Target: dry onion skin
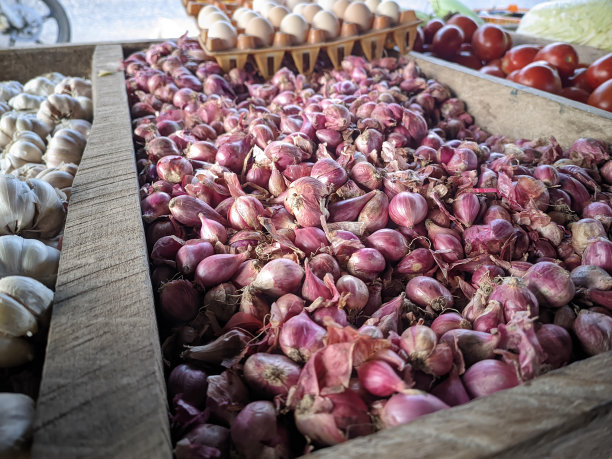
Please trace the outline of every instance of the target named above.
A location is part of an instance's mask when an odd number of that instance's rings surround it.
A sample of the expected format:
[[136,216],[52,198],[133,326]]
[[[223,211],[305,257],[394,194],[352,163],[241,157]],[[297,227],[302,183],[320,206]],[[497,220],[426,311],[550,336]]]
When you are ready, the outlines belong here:
[[[608,144],[583,137],[564,150],[553,137],[517,141],[483,131],[449,89],[421,74],[414,62],[387,58],[371,63],[353,55],[343,61],[341,70],[319,70],[307,78],[283,67],[268,82],[240,69],[225,74],[216,63],[200,59],[198,42],[182,36],[133,54],[124,61],[141,189],[142,209],[151,255],[151,272],[159,309],[164,358],[171,371],[171,427],[178,442],[177,457],[189,457],[189,449],[219,455],[233,449],[244,455],[297,456],[310,449],[336,444],[515,386],[577,359],[609,350],[612,345],[612,242],[610,238],[612,163]],[[297,432],[303,434],[303,442],[287,440]]]

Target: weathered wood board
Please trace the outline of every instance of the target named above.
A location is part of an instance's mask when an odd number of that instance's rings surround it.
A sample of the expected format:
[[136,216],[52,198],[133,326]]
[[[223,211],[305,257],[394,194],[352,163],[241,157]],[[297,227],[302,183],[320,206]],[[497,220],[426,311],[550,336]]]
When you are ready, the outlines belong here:
[[165,388],[144,235],[140,214],[138,187],[124,77],[119,67],[123,50],[117,45],[97,46],[93,59],[92,75],[94,86],[94,125],[75,180],[66,225],[42,384],[38,402],[33,451],[33,458],[97,457],[102,458],[163,458],[171,456]]
[[569,147],[578,137],[592,137],[612,143],[612,113],[506,80],[487,75],[465,67],[419,53],[412,52],[408,55],[414,58],[424,73],[430,78],[434,78],[452,89],[455,96],[465,101],[469,112],[474,118],[477,124],[492,133],[504,134],[514,139],[524,138],[531,139],[553,135],[563,147]]
[[386,458],[493,458],[582,458],[597,459],[609,458],[612,453],[612,351],[576,363],[543,376],[527,384],[489,396],[449,410],[440,411],[418,419],[406,425],[382,431],[368,437],[362,437],[334,447],[321,450],[309,456],[314,459],[361,458],[379,457]]

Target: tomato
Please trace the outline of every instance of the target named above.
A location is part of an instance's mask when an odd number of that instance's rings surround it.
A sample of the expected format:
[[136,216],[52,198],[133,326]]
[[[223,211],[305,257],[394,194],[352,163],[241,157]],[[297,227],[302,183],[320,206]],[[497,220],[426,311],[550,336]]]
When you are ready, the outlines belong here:
[[515,70],[508,75],[507,75],[506,79],[516,82],[517,80],[518,73],[521,71],[517,69],[518,70]]
[[507,51],[511,49],[513,45],[512,37],[508,31],[504,30],[505,35],[506,39],[506,47],[505,51]]
[[423,47],[425,39],[424,38],[424,33],[422,28],[418,26],[413,46],[413,50],[419,52],[423,51]]
[[562,88],[558,95],[583,103],[587,103],[590,93],[581,88],[569,86],[568,87]]
[[541,61],[536,61],[529,64],[520,70],[516,76],[516,82],[538,89],[549,92],[556,93],[560,91],[561,87],[561,81],[557,71],[545,62]]
[[492,65],[487,65],[482,67],[479,71],[486,74],[502,78],[505,78],[505,75],[503,71],[496,66]]
[[474,33],[472,37],[472,43],[475,54],[481,59],[487,61],[502,57],[507,48],[509,36],[500,26],[493,24],[486,24],[479,27]]
[[500,69],[500,70],[502,69],[501,64],[502,66],[502,59],[498,58],[488,62],[487,65],[494,66]]
[[566,43],[557,42],[546,45],[538,52],[534,58],[534,60],[545,60],[555,67],[556,67],[561,77],[567,77],[573,73],[579,62],[578,56],[573,46]]
[[444,58],[449,58],[455,55],[464,39],[463,31],[457,25],[445,25],[435,33],[432,44],[432,51],[438,56]]
[[460,51],[467,51],[472,52],[472,47],[471,42],[469,43],[463,42],[460,47],[459,50]]
[[601,84],[593,91],[589,97],[587,102],[588,104],[607,111],[612,112],[612,79],[609,80]]
[[464,36],[464,42],[471,43],[472,38],[473,34],[476,30],[478,28],[478,24],[471,18],[467,16],[460,14],[456,14],[449,19],[446,23],[448,25],[455,25],[462,29]]
[[587,80],[587,74],[586,76],[587,68],[577,68],[572,74],[564,80],[565,86],[572,87],[576,87],[582,89],[587,92],[590,93],[593,89],[590,85]]
[[603,83],[608,80],[612,78],[612,53],[609,53],[593,62],[588,68],[586,78],[589,84],[592,88],[596,88]]
[[429,20],[423,29],[425,41],[426,44],[431,44],[434,36],[437,31],[444,26],[444,22],[438,18]]
[[505,74],[509,74],[513,71],[524,67],[533,61],[535,56],[539,51],[538,47],[534,45],[520,45],[512,48],[506,52],[502,60],[501,67]]
[[482,67],[482,63],[472,52],[468,51],[459,51],[456,55],[450,58],[450,61],[473,69],[478,70]]

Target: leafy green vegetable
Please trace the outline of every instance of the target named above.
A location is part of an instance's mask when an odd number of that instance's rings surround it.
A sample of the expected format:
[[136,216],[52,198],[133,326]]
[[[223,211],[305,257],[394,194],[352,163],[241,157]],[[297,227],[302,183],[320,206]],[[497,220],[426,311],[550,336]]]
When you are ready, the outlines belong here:
[[436,15],[437,16],[445,20],[449,17],[457,13],[463,14],[475,20],[477,24],[481,25],[485,22],[471,9],[460,1],[458,0],[429,0]]
[[523,17],[518,28],[517,33],[555,40],[590,46],[603,49],[612,50],[612,2],[608,0],[557,0],[536,5]]

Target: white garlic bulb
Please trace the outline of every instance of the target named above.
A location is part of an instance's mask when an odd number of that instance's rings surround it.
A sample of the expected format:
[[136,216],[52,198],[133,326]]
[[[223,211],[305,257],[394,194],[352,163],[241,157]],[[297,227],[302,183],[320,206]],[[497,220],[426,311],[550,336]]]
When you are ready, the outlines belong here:
[[[5,336],[0,334],[0,368],[9,368],[19,366],[34,360],[34,350],[32,344],[24,338]],[[0,457],[2,457],[2,440],[0,439]],[[0,418],[2,415],[4,410],[0,410]],[[0,438],[1,436],[2,429],[0,429]]]
[[40,326],[48,324],[50,308],[53,302],[54,292],[40,282],[32,278],[24,276],[8,276],[0,279],[0,295],[6,295],[18,303],[30,312]]
[[35,411],[35,404],[33,399],[27,395],[16,393],[0,393],[0,406],[3,408],[0,411],[0,458],[7,458],[21,459],[29,457],[29,447],[33,430]]
[[55,92],[55,84],[49,79],[43,76],[39,76],[29,80],[29,81],[24,84],[23,91],[27,93],[42,96],[48,96]]
[[54,288],[57,276],[60,255],[60,251],[55,248],[47,246],[42,242],[35,239],[26,239],[17,235],[7,235],[5,236],[0,236],[0,277],[17,275],[30,277],[39,281],[50,288]]
[[11,107],[16,110],[38,110],[38,109],[43,101],[46,100],[46,96],[41,96],[25,93],[21,93],[16,96],[10,99],[8,102]]
[[87,140],[79,131],[68,128],[63,128],[56,132],[50,140],[45,154],[43,158],[48,167],[56,167],[63,163],[70,163],[79,164],[87,142]]
[[35,204],[37,201],[37,196],[26,183],[9,174],[0,175],[0,235],[15,234],[20,233],[25,230],[32,228],[36,211]]

